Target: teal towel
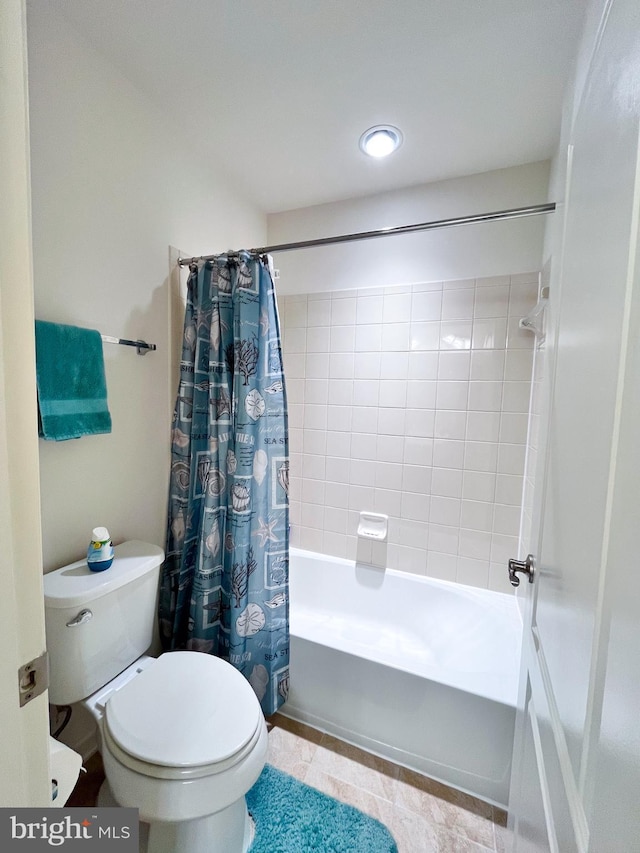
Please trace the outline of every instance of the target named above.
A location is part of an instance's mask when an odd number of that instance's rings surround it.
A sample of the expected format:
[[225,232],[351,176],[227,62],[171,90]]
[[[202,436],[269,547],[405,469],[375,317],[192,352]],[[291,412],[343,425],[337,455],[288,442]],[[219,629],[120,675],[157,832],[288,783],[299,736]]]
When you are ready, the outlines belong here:
[[36,370],[39,416],[39,435],[48,440],[60,441],[87,435],[111,432],[111,418],[107,404],[107,393],[101,335],[98,331],[42,321],[36,321]]

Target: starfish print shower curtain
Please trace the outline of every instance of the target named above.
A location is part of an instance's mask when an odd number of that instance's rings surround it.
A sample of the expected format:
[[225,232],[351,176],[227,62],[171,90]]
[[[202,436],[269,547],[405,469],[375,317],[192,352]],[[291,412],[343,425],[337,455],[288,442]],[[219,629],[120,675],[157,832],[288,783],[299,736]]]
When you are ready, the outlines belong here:
[[159,612],[161,639],[165,650],[186,649],[214,654],[229,661],[246,676],[256,693],[266,716],[274,713],[287,698],[289,682],[288,517],[289,465],[286,397],[276,299],[267,259],[242,251],[236,257],[221,256],[190,268],[179,386],[173,421],[166,554],[161,573]]

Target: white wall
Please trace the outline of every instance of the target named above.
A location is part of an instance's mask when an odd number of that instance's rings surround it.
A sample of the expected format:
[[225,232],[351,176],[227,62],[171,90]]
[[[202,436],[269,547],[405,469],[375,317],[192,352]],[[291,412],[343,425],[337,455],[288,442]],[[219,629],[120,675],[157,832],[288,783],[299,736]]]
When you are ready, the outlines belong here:
[[28,10],[28,35],[32,163],[35,300],[36,318],[95,328],[106,334],[135,339],[142,338],[158,345],[158,351],[139,358],[132,348],[104,344],[112,434],[61,442],[40,442],[43,549],[45,570],[83,556],[93,526],[107,525],[115,541],[138,537],[163,546],[168,475],[170,418],[177,384],[177,364],[170,364],[169,245],[191,254],[220,251],[232,246],[264,244],[266,237],[266,217],[234,194],[215,165],[201,162],[188,143],[194,125],[179,117],[179,105],[171,104],[161,113],[112,66],[77,36],[48,0],[31,0]]
[[[521,219],[471,225],[275,254],[275,264],[280,272],[278,292],[286,294],[495,276],[540,269],[546,215]],[[546,202],[550,162],[544,161],[366,197],[270,215],[268,219],[269,245],[277,244],[527,206]]]

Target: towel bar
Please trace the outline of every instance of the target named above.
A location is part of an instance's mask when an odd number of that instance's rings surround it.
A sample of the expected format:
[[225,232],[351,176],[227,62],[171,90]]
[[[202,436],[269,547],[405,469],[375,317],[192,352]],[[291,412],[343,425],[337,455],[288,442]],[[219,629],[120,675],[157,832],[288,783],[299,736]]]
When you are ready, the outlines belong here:
[[150,344],[142,340],[132,341],[134,340],[123,339],[112,336],[105,335],[101,335],[102,341],[110,343],[136,347],[137,353],[139,355],[144,355],[149,351],[156,351],[156,344]]

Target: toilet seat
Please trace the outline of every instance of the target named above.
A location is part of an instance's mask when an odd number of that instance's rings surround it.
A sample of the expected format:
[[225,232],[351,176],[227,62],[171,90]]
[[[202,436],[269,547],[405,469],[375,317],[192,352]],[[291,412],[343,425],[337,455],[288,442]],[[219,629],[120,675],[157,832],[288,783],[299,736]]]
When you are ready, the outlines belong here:
[[227,662],[207,654],[188,651],[163,654],[151,665],[110,696],[106,703],[103,721],[103,734],[105,745],[119,762],[135,771],[151,777],[169,779],[197,778],[222,772],[241,761],[252,749],[259,738],[264,721],[260,706],[253,690],[243,675]]

